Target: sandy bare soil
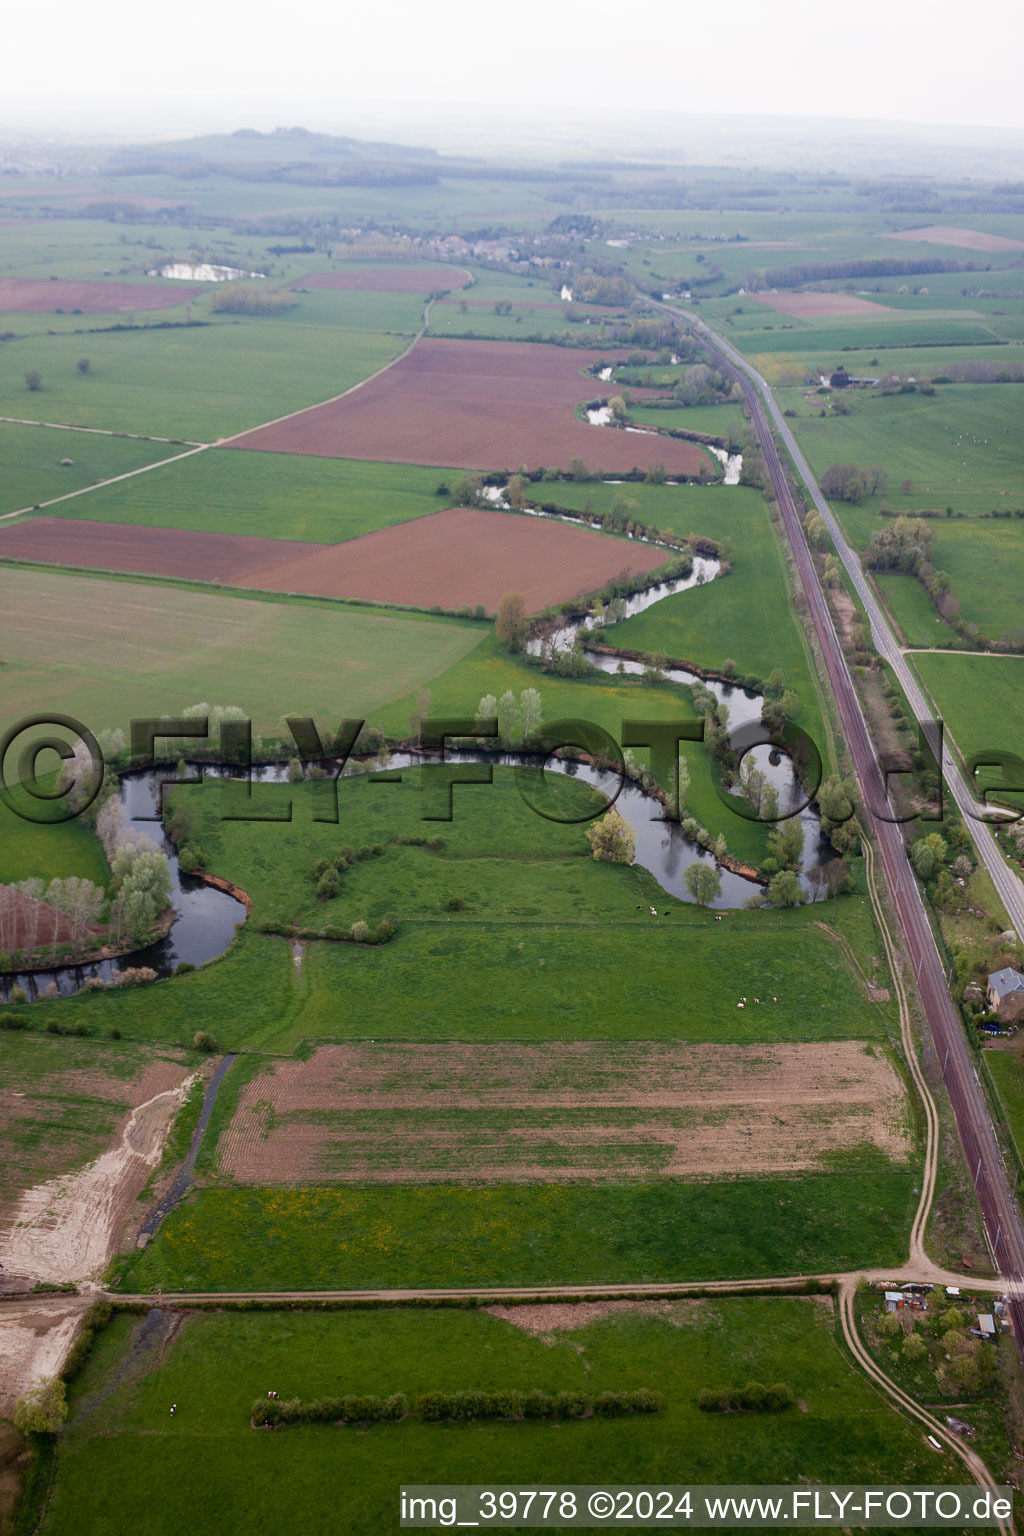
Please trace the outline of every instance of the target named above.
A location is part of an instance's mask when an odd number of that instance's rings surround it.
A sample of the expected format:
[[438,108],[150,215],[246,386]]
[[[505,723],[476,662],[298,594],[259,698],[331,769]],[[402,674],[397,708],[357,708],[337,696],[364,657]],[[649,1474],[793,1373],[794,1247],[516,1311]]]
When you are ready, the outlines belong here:
[[937,244],[992,253],[1024,250],[1024,242],[1003,236],[953,226],[931,225],[888,233],[885,238],[932,244]]
[[560,523],[493,511],[452,508],[336,545],[39,517],[0,528],[0,558],[23,559],[69,566],[173,576],[245,588],[360,599],[428,608],[433,605],[452,609],[480,603],[493,613],[503,592],[521,590],[529,612],[600,587],[623,570],[646,573],[663,562],[664,551]]
[[779,293],[749,294],[757,302],[781,313],[797,318],[829,317],[850,315],[894,312],[890,306],[850,295],[830,292],[812,293]]
[[0,1310],[0,1418],[10,1416],[16,1403],[34,1381],[55,1375],[61,1368],[80,1324],[81,1317],[91,1297],[36,1297],[28,1303],[7,1302]]
[[89,1281],[98,1278],[113,1255],[137,1197],[160,1159],[168,1128],[193,1079],[179,1072],[177,1085],[158,1092],[132,1110],[115,1146],[76,1172],[65,1174],[25,1190],[0,1229],[0,1253],[6,1274],[57,1283]]
[[384,291],[427,294],[463,288],[470,280],[470,274],[462,268],[450,265],[430,265],[429,264],[386,265],[316,273],[293,280],[288,286],[302,289]]
[[495,471],[526,465],[566,468],[578,456],[589,468],[623,472],[661,460],[669,472],[696,476],[711,461],[695,443],[661,436],[637,434],[576,420],[575,406],[601,395],[603,386],[582,371],[591,364],[612,362],[627,355],[616,349],[601,353],[535,343],[511,343],[425,338],[385,371],[341,397],[230,439],[237,448]]
[[85,314],[114,314],[166,308],[182,303],[203,293],[206,287],[193,283],[152,285],[137,283],[32,279],[0,277],[0,313],[51,313],[60,307],[66,314],[78,310]]
[[903,1086],[886,1056],[857,1042],[760,1046],[630,1044],[327,1046],[306,1061],[282,1063],[248,1083],[222,1143],[221,1170],[242,1182],[513,1180],[600,1179],[652,1175],[696,1178],[729,1174],[791,1172],[820,1167],[823,1155],[867,1144],[898,1160],[908,1157],[910,1146]]
[[[130,1110],[180,1083],[184,1075],[184,1067],[170,1056],[156,1056],[133,1079],[78,1065],[32,1075],[22,1086],[8,1081],[0,1090],[0,1142],[5,1150],[0,1166],[0,1231],[15,1211],[17,1199],[27,1188],[79,1168],[104,1149],[102,1125],[117,1126],[118,1138]],[[39,1040],[39,1049],[44,1052],[51,1041]]]

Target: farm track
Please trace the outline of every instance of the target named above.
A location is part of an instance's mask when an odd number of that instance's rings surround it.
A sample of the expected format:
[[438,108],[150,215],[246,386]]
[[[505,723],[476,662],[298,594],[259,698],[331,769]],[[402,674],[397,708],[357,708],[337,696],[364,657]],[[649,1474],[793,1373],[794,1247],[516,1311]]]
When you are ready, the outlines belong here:
[[205,451],[211,445],[203,444],[187,448],[184,452],[154,462],[64,494],[3,515],[0,521],[10,520],[72,499],[166,466]]

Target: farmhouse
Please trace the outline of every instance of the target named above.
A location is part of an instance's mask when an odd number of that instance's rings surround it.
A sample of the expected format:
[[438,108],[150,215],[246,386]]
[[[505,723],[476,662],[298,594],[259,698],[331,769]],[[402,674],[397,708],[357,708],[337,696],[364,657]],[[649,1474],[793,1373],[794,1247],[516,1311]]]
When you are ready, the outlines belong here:
[[987,995],[990,1006],[1004,1018],[1017,1018],[1024,1009],[1024,974],[1011,967],[1007,967],[989,974],[987,980]]

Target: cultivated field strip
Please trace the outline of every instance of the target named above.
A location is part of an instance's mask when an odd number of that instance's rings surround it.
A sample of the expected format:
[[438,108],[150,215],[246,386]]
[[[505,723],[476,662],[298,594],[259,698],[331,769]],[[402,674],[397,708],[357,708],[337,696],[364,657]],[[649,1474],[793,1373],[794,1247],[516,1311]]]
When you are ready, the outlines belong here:
[[548,1045],[335,1045],[323,1047],[308,1061],[280,1062],[248,1083],[221,1146],[220,1172],[244,1183],[490,1181],[594,1180],[650,1176],[698,1177],[812,1170],[856,1148],[904,1162],[912,1151],[901,1081],[887,1057],[875,1048],[850,1042],[738,1047],[636,1043]]

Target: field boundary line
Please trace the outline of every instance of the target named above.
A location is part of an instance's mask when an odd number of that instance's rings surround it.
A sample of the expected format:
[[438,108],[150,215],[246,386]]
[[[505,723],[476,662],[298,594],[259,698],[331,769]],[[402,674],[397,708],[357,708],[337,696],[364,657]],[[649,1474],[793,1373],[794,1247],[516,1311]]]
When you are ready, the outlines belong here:
[[187,449],[183,452],[154,462],[50,499],[0,516],[0,521],[8,520],[47,508],[126,480],[206,451],[211,445],[201,444]]
[[424,336],[428,327],[432,302],[429,298],[425,305],[421,327],[404,350],[373,373],[336,395],[292,411],[244,430],[229,437],[218,439],[214,446],[225,447],[236,443],[242,438],[256,432],[265,430],[278,424],[324,406],[336,403],[369,384],[394,367],[406,357]]
[[73,431],[98,435],[103,435],[140,441],[160,442],[175,445],[180,443],[191,447],[210,446],[190,440],[172,439],[160,436],[132,433],[115,429],[101,428],[62,422],[55,423],[33,419],[16,418],[0,415],[0,423],[26,425],[65,431]]

